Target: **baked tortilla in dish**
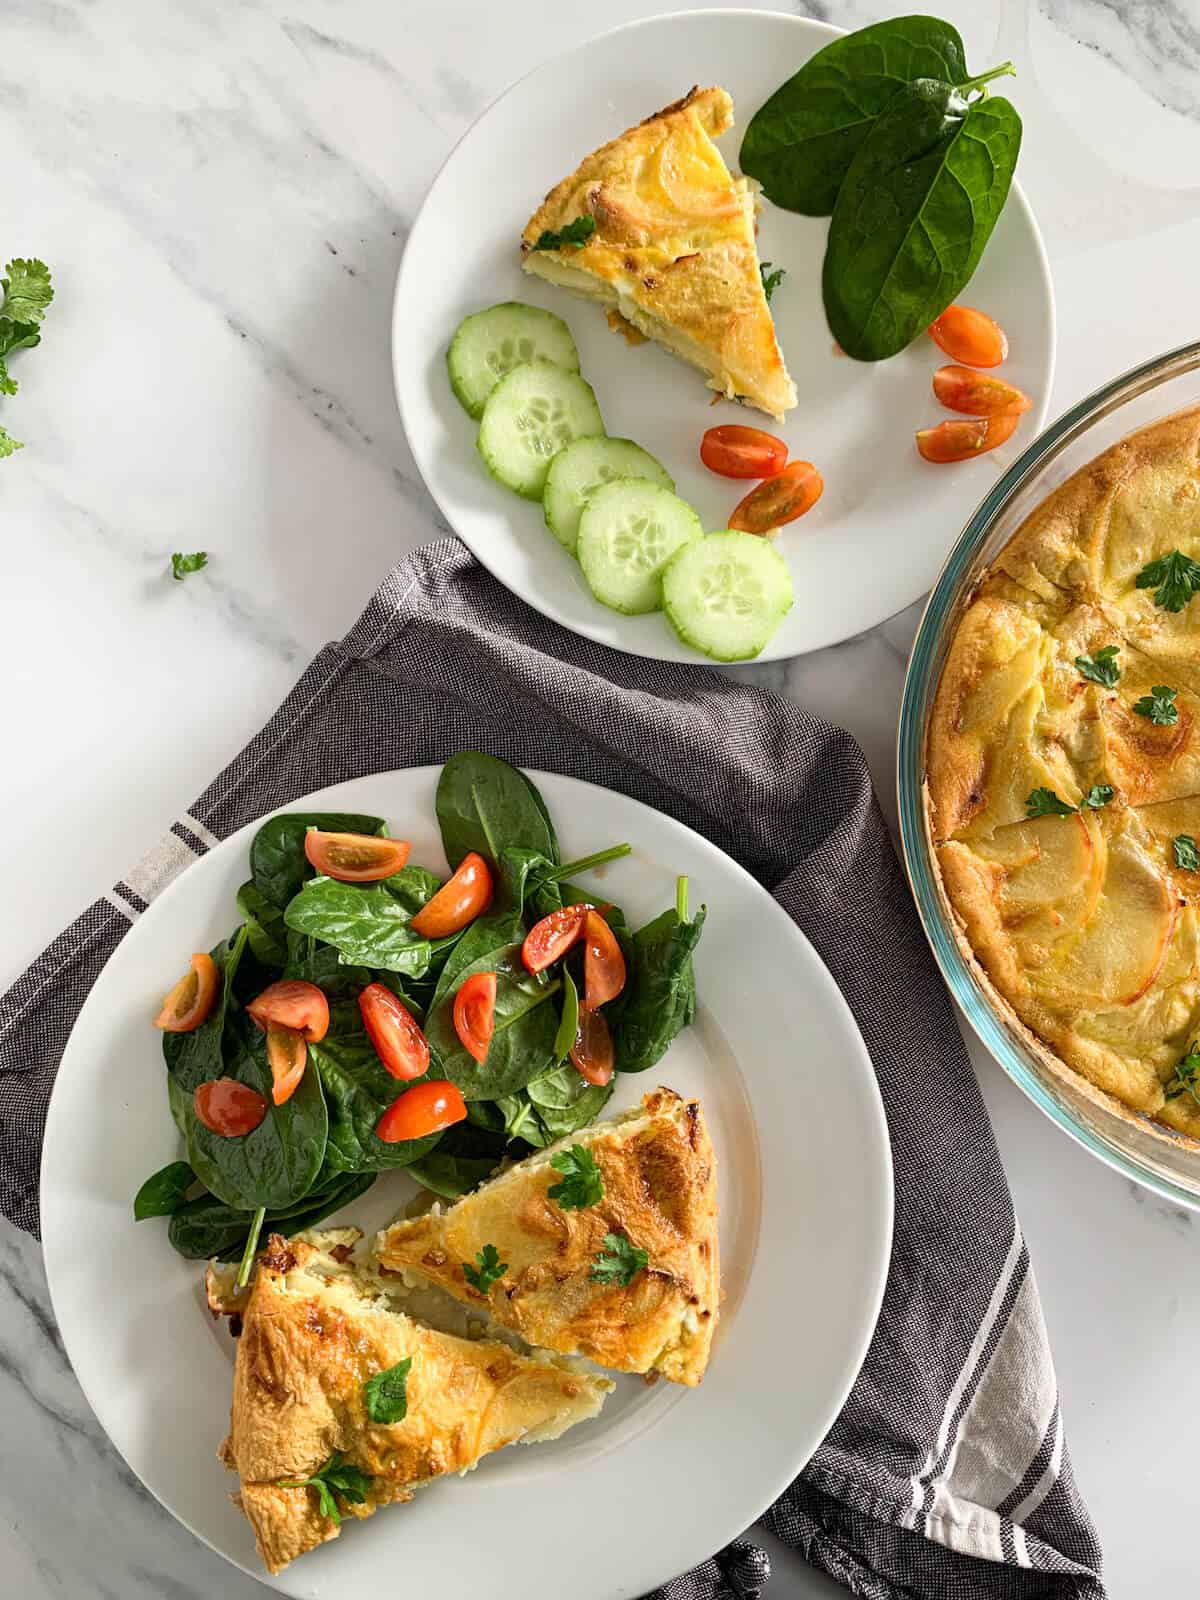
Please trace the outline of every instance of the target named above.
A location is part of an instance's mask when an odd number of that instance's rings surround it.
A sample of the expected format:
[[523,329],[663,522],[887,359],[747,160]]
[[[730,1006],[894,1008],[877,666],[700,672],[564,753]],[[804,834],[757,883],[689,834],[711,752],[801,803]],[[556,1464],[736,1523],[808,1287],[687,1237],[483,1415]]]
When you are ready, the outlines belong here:
[[[1084,467],[1036,508],[985,574],[954,635],[937,691],[927,745],[927,813],[942,882],[962,940],[984,971],[992,999],[1007,1005],[1053,1057],[1080,1075],[1110,1104],[1200,1138],[1200,1104],[1176,1071],[1200,1035],[1200,871],[1187,869],[1187,842],[1200,840],[1200,597],[1171,608],[1149,565],[1175,553],[1200,561],[1200,410],[1194,408],[1135,432]],[[1029,817],[1030,796],[1047,789],[1070,813]],[[1157,694],[1162,714],[1149,715]]]
[[[709,386],[731,399],[740,398],[777,419],[796,404],[796,393],[781,355],[762,283],[755,239],[756,196],[746,178],[733,178],[713,140],[733,125],[733,102],[723,88],[697,88],[592,153],[547,195],[522,234],[523,269],[602,304],[620,327],[652,339],[709,375]],[[558,234],[583,217],[595,225],[581,247],[565,241],[558,249],[535,248],[544,234]]]

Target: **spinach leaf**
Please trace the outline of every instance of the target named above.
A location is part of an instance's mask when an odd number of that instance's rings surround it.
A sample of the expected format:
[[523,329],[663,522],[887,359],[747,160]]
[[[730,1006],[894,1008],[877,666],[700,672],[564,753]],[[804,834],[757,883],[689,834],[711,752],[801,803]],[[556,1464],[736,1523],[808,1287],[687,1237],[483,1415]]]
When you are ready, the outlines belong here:
[[[494,1099],[511,1094],[548,1070],[554,1064],[554,1043],[557,1025],[556,1009],[547,1003],[559,986],[527,972],[520,959],[519,942],[488,951],[458,973],[435,1002],[426,1019],[425,1031],[432,1053],[430,1076],[447,1078],[458,1086],[466,1099]],[[493,972],[497,975],[494,1030],[485,1062],[477,1062],[463,1047],[453,1026],[453,998],[463,980],[477,972]]]
[[525,1089],[499,1098],[494,1103],[503,1120],[506,1136],[511,1141],[520,1140],[535,1148],[542,1148],[551,1142],[538,1112]]
[[297,979],[315,983],[331,999],[355,996],[372,981],[373,973],[369,968],[345,962],[332,945],[322,943],[313,936],[286,929],[287,959],[283,974],[286,979]]
[[534,921],[560,908],[561,895],[553,876],[556,865],[541,852],[520,847],[506,847],[501,850],[497,868],[497,901],[519,915],[527,913]]
[[764,103],[751,120],[741,145],[740,164],[744,173],[760,181],[767,196],[778,206],[814,217],[832,214],[842,180],[873,122],[903,85],[920,78],[937,78],[952,84],[964,83],[968,77],[962,41],[956,29],[935,17],[909,16],[886,20],[836,39],[813,56]]
[[592,1123],[611,1097],[614,1085],[592,1085],[586,1082],[569,1061],[527,1085],[526,1093],[537,1109],[541,1122],[552,1142]]
[[134,1216],[136,1220],[172,1214],[184,1204],[186,1193],[196,1182],[196,1175],[188,1163],[174,1160],[149,1177],[140,1187],[134,1201]]
[[388,1143],[377,1138],[375,1128],[383,1113],[406,1087],[387,1072],[363,1028],[356,1005],[343,1002],[331,1008],[331,1028],[323,1040],[309,1046],[309,1056],[321,1080],[328,1109],[329,1125],[326,1164],[331,1168],[348,1172],[374,1172],[406,1166],[429,1153],[438,1142],[438,1134],[417,1140]]
[[227,1016],[235,1005],[234,983],[248,945],[248,930],[244,925],[229,939],[221,942],[210,953],[223,978],[220,997],[206,1021],[198,1028],[185,1033],[164,1032],[162,1039],[163,1053],[171,1078],[189,1099],[199,1083],[221,1076],[224,1070],[224,1032]]
[[[232,1208],[212,1195],[205,1195],[184,1205],[173,1214],[168,1232],[171,1243],[178,1253],[189,1259],[237,1260],[241,1257],[254,1213]],[[335,1174],[335,1181],[321,1185],[289,1207],[267,1211],[262,1232],[280,1231],[292,1235],[313,1227],[330,1215],[361,1197],[374,1183],[376,1174]]]
[[556,864],[560,861],[557,839],[543,798],[525,775],[500,758],[469,750],[449,758],[442,770],[436,792],[436,812],[447,860],[454,869],[469,852],[476,851],[497,868],[504,848],[519,848],[537,852]]
[[380,836],[387,835],[387,826],[383,819],[366,814],[318,813],[287,813],[271,818],[258,829],[250,848],[250,863],[253,882],[259,893],[282,911],[314,871],[304,854],[304,836],[310,827],[331,832],[349,832]]
[[287,931],[284,924],[282,910],[263,895],[251,879],[239,887],[237,895],[237,909],[246,927],[250,949],[259,962],[271,969],[282,970],[287,962]]
[[692,1022],[697,1004],[692,954],[699,941],[707,912],[703,905],[692,922],[687,920],[685,884],[681,881],[679,904],[652,921],[634,935],[627,953],[627,978],[622,1007],[612,1019],[616,1070],[624,1072],[643,1072],[657,1063],[681,1030]]
[[436,1150],[429,1155],[411,1164],[408,1170],[410,1175],[425,1188],[442,1197],[453,1200],[470,1191],[488,1179],[495,1170],[497,1162],[486,1158],[475,1158],[445,1155]]
[[432,956],[431,944],[410,929],[412,889],[408,883],[393,890],[391,878],[369,885],[347,884],[323,876],[310,880],[286,907],[285,920],[288,929],[318,938],[336,949],[350,964],[418,974],[427,970]]
[[971,277],[1008,196],[1021,140],[1021,120],[1008,100],[987,98],[968,103],[964,90],[983,84],[980,78],[959,89],[938,80],[920,79],[902,88],[873,125],[852,160],[834,207],[823,268],[823,295],[829,328],[846,354],[863,361],[884,360],[905,348],[955,299]]
[[[460,977],[485,957],[524,940],[525,924],[518,913],[509,911],[479,918],[468,927],[446,959],[427,1010],[427,1014],[458,988]],[[479,970],[491,970],[486,965]]]
[[[565,963],[562,969],[563,1001],[559,1024],[554,1043],[554,1054],[556,1062],[564,1062],[574,1046],[578,1029],[579,1002],[576,984]],[[572,1067],[575,1077],[579,1078],[580,1074]]]

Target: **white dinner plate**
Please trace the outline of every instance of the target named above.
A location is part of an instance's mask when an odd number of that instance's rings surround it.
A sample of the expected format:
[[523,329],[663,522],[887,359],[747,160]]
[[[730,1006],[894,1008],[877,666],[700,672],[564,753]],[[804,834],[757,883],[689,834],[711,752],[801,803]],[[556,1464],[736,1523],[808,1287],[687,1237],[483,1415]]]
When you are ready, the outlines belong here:
[[725,400],[714,405],[702,375],[650,343],[633,349],[608,329],[603,310],[520,271],[520,232],[543,195],[593,149],[698,85],[720,84],[733,96],[737,126],[720,141],[733,170],[748,120],[781,83],[842,30],[810,20],[764,11],[706,11],[661,16],[608,33],[533,70],[484,112],[451,154],[431,187],[407,243],[395,294],[392,349],[397,398],[409,443],[426,484],[448,521],[486,567],[524,601],[568,628],[615,648],[655,658],[706,661],[678,640],[663,615],[627,617],[604,608],[590,595],[577,562],[548,534],[539,505],[521,500],[490,479],[474,447],[476,428],[450,392],[444,356],[453,331],[464,315],[510,298],[552,309],[568,321],[610,434],[633,438],[660,459],[709,530],[722,528],[748,484],[716,477],[699,463],[702,432],[722,422],[759,425],[785,437],[792,456],[813,461],[824,476],[824,495],[815,508],[777,538],[794,578],[794,607],[758,659],[786,658],[834,643],[875,626],[929,589],[954,539],[985,492],[1043,425],[1053,376],[1054,312],[1048,264],[1030,207],[1016,185],[964,299],[995,315],[1010,336],[1011,352],[1002,374],[1033,397],[1033,408],[1009,443],[972,462],[935,467],[917,457],[913,431],[949,418],[931,394],[931,374],[948,359],[924,337],[891,361],[866,365],[837,355],[823,313],[819,281],[828,223],[763,204],[758,240],[760,257],[788,270],[771,306],[800,402],[783,424]]
[[[696,959],[700,1014],[653,1071],[620,1079],[610,1110],[621,1110],[657,1083],[702,1096],[718,1157],[724,1306],[710,1367],[700,1390],[621,1377],[601,1414],[553,1444],[500,1450],[465,1481],[437,1481],[406,1507],[386,1508],[269,1581],[284,1595],[346,1599],[376,1594],[487,1595],[493,1600],[604,1600],[639,1595],[705,1557],[752,1523],[816,1449],[847,1394],[874,1330],[892,1238],[892,1178],[886,1126],[873,1071],[854,1021],[831,977],[787,915],[747,873],[698,835],[637,802],[577,781],[535,774],[570,858],[627,838],[635,853],[606,870],[602,889],[639,925],[674,901],[676,874],[689,875],[692,904],[708,903],[709,917]],[[227,1425],[235,1343],[204,1309],[201,1265],[174,1254],[162,1219],[134,1223],[130,1201],[144,1177],[181,1153],[167,1104],[160,1040],[149,1019],[191,952],[209,948],[235,925],[234,893],[245,876],[253,823],[210,852],[159,897],[118,946],[83,1008],[63,1059],[48,1114],[41,1182],[45,1259],[55,1314],[81,1387],[114,1444],[150,1491],[198,1536],[245,1571],[263,1577],[249,1526],[228,1500],[236,1482],[215,1457]],[[413,860],[445,871],[434,815],[435,768],[366,777],[325,790],[287,809],[333,808],[381,815],[413,845]],[[412,1179],[389,1172],[339,1219],[380,1227],[416,1193]]]

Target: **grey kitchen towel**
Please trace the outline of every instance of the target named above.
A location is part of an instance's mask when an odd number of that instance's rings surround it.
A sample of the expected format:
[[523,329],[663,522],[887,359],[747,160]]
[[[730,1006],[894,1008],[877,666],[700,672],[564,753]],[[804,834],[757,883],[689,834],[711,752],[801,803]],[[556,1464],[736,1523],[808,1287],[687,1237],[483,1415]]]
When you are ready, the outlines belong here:
[[[618,654],[547,623],[504,590],[455,541],[424,547],[393,570],[347,637],[319,654],[277,713],[141,863],[58,938],[0,1001],[0,1205],[12,1222],[37,1233],[39,1152],[48,1096],[72,1023],[106,959],[159,891],[197,857],[243,824],[325,785],[378,771],[444,761],[456,749],[477,748],[622,791],[678,818],[744,864],[776,897],[816,947],[854,1010],[877,1074],[889,1122],[895,1170],[895,1240],[881,1318],[863,1368],[841,1414],[810,1463],[764,1518],[764,1525],[856,1594],[875,1600],[1033,1600],[1037,1596],[1103,1600],[1098,1539],[1074,1484],[1035,1281],[977,1086],[873,794],[864,758],[850,736],[791,703],[709,671]],[[659,1591],[654,1600],[705,1600],[759,1594],[769,1575],[766,1555],[741,1540]]]

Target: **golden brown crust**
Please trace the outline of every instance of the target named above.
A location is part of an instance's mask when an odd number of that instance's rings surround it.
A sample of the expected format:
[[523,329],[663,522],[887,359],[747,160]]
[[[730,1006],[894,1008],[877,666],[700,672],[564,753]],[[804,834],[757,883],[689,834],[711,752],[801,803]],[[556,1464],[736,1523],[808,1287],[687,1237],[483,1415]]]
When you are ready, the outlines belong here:
[[[1200,560],[1200,413],[1199,407],[1134,433],[1085,467],[1038,506],[995,561],[959,622],[935,697],[927,749],[928,818],[947,901],[992,1001],[1011,1009],[1040,1045],[1083,1077],[1109,1106],[1155,1118],[1188,1135],[1200,1135],[1200,1107],[1189,1094],[1166,1096],[1178,1062],[1200,1030],[1200,876],[1177,867],[1172,843],[1181,833],[1200,839],[1200,601],[1170,614],[1135,582],[1144,565],[1174,549]],[[1116,647],[1120,677],[1112,687],[1086,679],[1076,664],[1108,644]],[[1161,726],[1133,709],[1158,684],[1175,688],[1176,721]],[[1043,786],[1079,810],[1075,816],[1024,820],[1028,795]],[[1102,809],[1087,809],[1084,799],[1098,785],[1113,791]]]
[[[257,1270],[236,1357],[230,1433],[219,1455],[241,1480],[238,1502],[252,1523],[261,1557],[273,1574],[312,1546],[337,1536],[338,1527],[320,1513],[317,1494],[307,1487],[284,1487],[279,1480],[310,1478],[336,1451],[372,1478],[366,1504],[342,1506],[346,1514],[365,1518],[382,1504],[411,1500],[414,1489],[445,1473],[465,1471],[490,1452],[534,1433],[546,1438],[599,1410],[607,1384],[558,1364],[524,1357],[499,1342],[463,1340],[425,1327],[379,1303],[352,1273],[338,1272],[339,1262],[308,1244],[273,1236]],[[366,1413],[365,1380],[409,1357],[406,1417],[391,1425],[374,1424]]]
[[[694,89],[592,153],[548,194],[522,232],[525,269],[586,293],[603,285],[625,320],[710,373],[710,385],[779,417],[797,401],[780,352],[762,284],[754,233],[754,200],[744,180],[734,180],[712,140],[733,124],[732,101],[723,88]],[[595,219],[595,231],[583,247],[536,253],[532,248],[543,232],[555,232],[584,214]]]
[[[662,1088],[644,1097],[641,1112],[582,1132],[568,1142],[586,1145],[601,1172],[605,1191],[599,1205],[581,1210],[564,1210],[546,1193],[562,1176],[541,1156],[530,1158],[442,1212],[395,1224],[380,1237],[377,1256],[384,1270],[412,1272],[429,1279],[468,1304],[484,1303],[464,1278],[463,1263],[472,1263],[485,1244],[493,1244],[509,1268],[489,1292],[487,1308],[493,1319],[537,1347],[586,1356],[612,1369],[642,1373],[654,1370],[679,1383],[695,1386],[702,1379],[718,1314],[719,1284],[715,1158],[700,1104]],[[626,1287],[593,1283],[590,1270],[607,1233],[622,1233],[649,1256],[649,1266]]]

